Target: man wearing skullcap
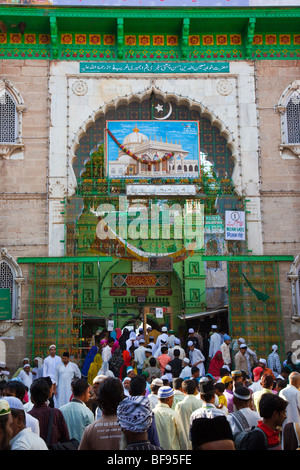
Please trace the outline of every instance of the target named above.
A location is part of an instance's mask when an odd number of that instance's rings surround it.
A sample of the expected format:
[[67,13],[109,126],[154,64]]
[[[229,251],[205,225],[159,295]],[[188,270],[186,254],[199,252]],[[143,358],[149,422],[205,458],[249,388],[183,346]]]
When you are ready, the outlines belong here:
[[150,386],[151,393],[148,396],[152,410],[158,403],[158,400],[157,393],[160,387],[163,386],[163,382],[161,378],[154,378],[151,383]]
[[6,399],[0,398],[0,430],[1,434],[0,445],[0,450],[9,450],[11,449],[10,445],[10,441],[13,433],[12,424],[13,424],[13,420],[11,410],[9,404]]
[[180,421],[176,420],[176,412],[172,408],[174,392],[173,388],[168,386],[163,386],[159,388],[157,396],[158,396],[159,402],[153,410],[159,439],[161,445],[164,450],[187,450],[188,445],[182,425]]
[[272,344],[272,353],[268,356],[267,361],[268,368],[270,368],[274,374],[274,375],[276,379],[281,372],[282,366],[279,355],[278,354],[278,346],[274,344],[273,346]]
[[267,366],[267,362],[265,358],[260,358],[258,362],[258,364],[263,370],[263,374],[261,375],[271,375],[275,381],[275,376],[272,370],[268,367]]
[[261,419],[259,413],[251,409],[252,403],[252,398],[250,390],[246,387],[240,385],[233,393],[233,400],[235,411],[229,414],[227,417],[233,433],[243,431],[250,430],[252,426],[256,426]]
[[74,378],[81,378],[81,373],[77,365],[69,360],[69,352],[64,352],[62,356],[62,362],[56,367],[55,374],[55,378],[57,386],[56,389],[56,400],[55,400],[57,408],[59,408],[65,404],[69,402],[72,394],[71,383]]
[[196,366],[199,370],[200,376],[205,375],[205,371],[204,364],[205,358],[200,350],[195,348],[195,343],[191,341],[188,342],[189,352],[189,358],[192,366]]
[[30,400],[30,387],[33,381],[33,376],[31,371],[30,364],[26,364],[23,366],[23,370],[21,370],[18,376],[26,387],[28,388],[28,396]]
[[194,344],[195,348],[196,349],[200,350],[200,345],[198,339],[195,335],[195,332],[193,328],[189,328],[188,333],[189,335],[186,341],[186,350],[187,356],[189,352],[189,348],[188,343],[191,342]]
[[153,417],[152,408],[149,399],[144,396],[130,396],[121,401],[117,409],[117,416],[118,422],[126,441],[125,450],[163,450],[161,447],[151,444],[148,438],[148,431],[152,423]]
[[52,375],[54,376],[55,374],[56,367],[62,362],[61,357],[56,354],[56,346],[57,345],[53,344],[49,346],[49,355],[44,359],[43,366],[43,371],[42,376],[44,377]]
[[7,403],[8,401],[10,407],[13,420],[12,428],[13,432],[12,438],[10,442],[11,450],[49,450],[44,440],[39,436],[35,433],[28,427],[26,427],[26,420],[24,408],[23,404],[19,398],[13,397],[6,397]]
[[209,352],[208,357],[210,361],[214,356],[215,356],[216,352],[220,350],[220,347],[223,342],[223,340],[221,336],[218,332],[217,329],[217,325],[211,325],[212,333],[210,337]]
[[137,373],[140,374],[143,372],[143,366],[145,359],[146,361],[146,356],[145,352],[146,352],[145,344],[145,340],[142,338],[139,342],[139,343],[138,347],[134,350],[134,362],[137,369]]
[[190,360],[188,358],[184,358],[182,362],[183,366],[183,368],[181,372],[179,377],[185,379],[190,378],[191,376],[191,367]]
[[236,369],[240,370],[244,370],[247,374],[249,376],[251,372],[248,367],[248,363],[246,354],[247,350],[247,346],[244,342],[243,344],[240,344],[239,351],[235,356],[234,361],[235,359],[235,363]]
[[202,377],[199,382],[200,398],[203,402],[201,407],[193,412],[190,419],[190,425],[192,425],[193,420],[197,418],[207,418],[211,419],[217,416],[226,416],[226,414],[222,408],[217,408],[215,405],[215,394],[214,383],[206,377]]
[[161,329],[161,334],[157,337],[156,342],[156,349],[154,352],[154,356],[159,349],[162,345],[162,343],[168,346],[168,328],[165,326],[164,325]]
[[174,359],[174,352],[177,348],[180,352],[179,359],[182,360],[186,357],[186,355],[185,351],[181,346],[181,342],[179,338],[175,338],[174,343],[174,347],[169,350],[169,353],[168,353],[172,360]]

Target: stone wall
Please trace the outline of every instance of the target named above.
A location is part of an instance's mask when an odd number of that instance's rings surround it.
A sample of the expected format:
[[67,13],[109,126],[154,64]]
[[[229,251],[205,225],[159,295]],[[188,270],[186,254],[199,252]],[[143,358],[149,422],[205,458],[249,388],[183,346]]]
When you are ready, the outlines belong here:
[[[256,67],[257,92],[259,121],[260,146],[261,188],[263,242],[263,250],[265,255],[299,255],[300,245],[300,192],[299,187],[300,165],[299,158],[288,151],[279,151],[282,140],[281,117],[278,105],[281,97],[287,87],[299,77],[299,61],[258,61]],[[286,351],[290,350],[292,341],[299,333],[299,324],[292,323],[293,309],[291,291],[291,283],[287,278],[286,274],[290,269],[290,264],[285,262],[280,264],[280,282],[284,328],[284,335],[286,339]]]
[[[6,79],[22,97],[26,109],[22,114],[22,142],[24,146],[23,151],[7,159],[0,159],[0,214],[0,248],[6,248],[8,252],[15,260],[19,257],[48,255],[48,205],[47,201],[48,145],[48,78],[49,62],[41,60],[0,60],[0,66],[1,74],[0,79]],[[22,287],[22,295],[20,315],[21,321],[9,325],[4,323],[2,332],[6,348],[6,362],[12,373],[18,366],[26,352],[28,327],[27,323],[28,309],[28,274],[25,269],[22,273],[26,279]]]

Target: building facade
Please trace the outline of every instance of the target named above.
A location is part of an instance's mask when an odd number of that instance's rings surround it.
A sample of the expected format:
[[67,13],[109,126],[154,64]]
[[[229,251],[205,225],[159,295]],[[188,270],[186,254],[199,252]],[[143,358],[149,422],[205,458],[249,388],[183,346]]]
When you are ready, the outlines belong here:
[[136,326],[143,322],[157,327],[167,323],[183,340],[190,325],[209,335],[212,322],[235,338],[242,337],[264,358],[270,353],[272,344],[278,344],[282,361],[299,336],[299,231],[297,213],[299,209],[299,181],[300,99],[299,62],[300,53],[299,8],[249,6],[225,8],[90,8],[1,5],[0,62],[0,175],[1,232],[0,282],[1,304],[0,330],[6,365],[14,369],[24,356],[46,356],[49,344],[57,343],[59,351],[67,349],[80,361],[100,330],[113,322],[114,327]]

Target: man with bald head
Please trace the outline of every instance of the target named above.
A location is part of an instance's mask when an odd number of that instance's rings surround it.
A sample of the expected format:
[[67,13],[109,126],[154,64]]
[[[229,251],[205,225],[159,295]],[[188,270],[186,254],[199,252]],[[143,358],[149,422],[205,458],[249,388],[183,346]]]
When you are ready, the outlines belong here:
[[279,392],[279,396],[280,396],[288,402],[286,410],[287,417],[284,423],[284,425],[288,423],[292,422],[300,424],[300,373],[296,372],[292,372],[289,376],[289,384],[283,389]]

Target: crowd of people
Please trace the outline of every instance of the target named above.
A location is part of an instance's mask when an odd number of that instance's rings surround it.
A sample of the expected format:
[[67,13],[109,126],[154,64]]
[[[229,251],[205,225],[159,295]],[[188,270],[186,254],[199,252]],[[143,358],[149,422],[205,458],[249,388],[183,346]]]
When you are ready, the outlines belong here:
[[43,359],[37,356],[31,366],[29,358],[24,358],[22,365],[10,379],[8,371],[2,376],[0,392],[0,450],[104,450],[113,451],[126,450],[179,451],[206,450],[300,450],[300,364],[295,362],[291,351],[283,362],[280,358],[277,345],[273,345],[266,358],[260,357],[248,346],[243,338],[233,339],[227,334],[218,331],[217,325],[212,325],[210,334],[206,336],[190,328],[184,343],[164,325],[160,331],[148,327],[146,332],[141,328],[136,332],[127,328],[101,332],[98,345],[91,346],[81,368],[75,362],[66,351],[59,355],[54,344],[49,346],[49,355]]

